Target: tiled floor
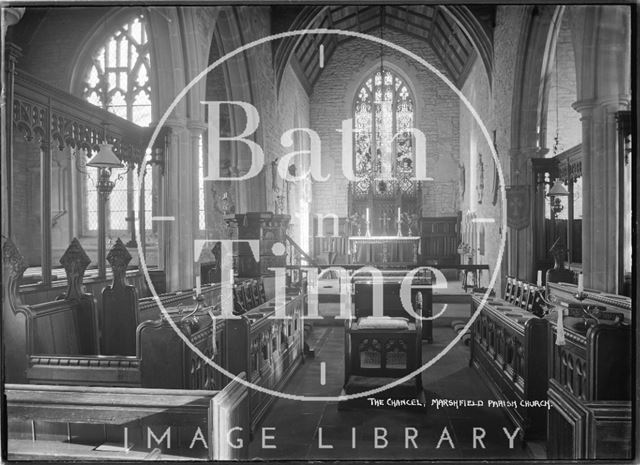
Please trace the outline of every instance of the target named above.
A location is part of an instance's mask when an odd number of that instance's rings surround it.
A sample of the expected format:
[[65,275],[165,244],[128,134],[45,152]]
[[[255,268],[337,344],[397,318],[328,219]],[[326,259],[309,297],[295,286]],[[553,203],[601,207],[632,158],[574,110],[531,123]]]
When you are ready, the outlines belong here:
[[[479,407],[439,408],[431,405],[431,399],[438,398],[457,400],[484,400],[485,406],[493,396],[474,370],[468,366],[469,348],[460,342],[423,373],[423,382],[427,397],[426,406],[397,408],[383,407],[367,407],[339,412],[336,401],[302,401],[281,398],[277,400],[256,432],[250,447],[250,458],[303,460],[320,459],[463,459],[476,460],[498,458],[509,460],[534,458],[532,451],[540,448],[530,448],[516,437],[511,448],[503,427],[511,434],[515,429],[500,408]],[[298,395],[330,397],[339,395],[343,384],[343,328],[335,326],[315,327],[308,340],[315,349],[315,358],[306,360],[287,385],[286,392]],[[434,344],[423,344],[423,361],[429,361],[450,342],[455,334],[451,327],[437,326],[434,330]],[[474,427],[478,436],[482,436],[483,449],[479,440],[475,449],[473,443]],[[326,366],[326,383],[321,385],[321,363]],[[383,400],[388,397],[384,392],[374,396]],[[375,434],[380,437],[376,443]]]

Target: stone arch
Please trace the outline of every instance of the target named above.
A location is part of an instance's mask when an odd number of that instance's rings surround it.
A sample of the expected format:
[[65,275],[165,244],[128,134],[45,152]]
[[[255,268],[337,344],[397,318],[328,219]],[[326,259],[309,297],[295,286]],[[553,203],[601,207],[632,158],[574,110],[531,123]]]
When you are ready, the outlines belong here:
[[[546,149],[541,146],[540,126],[546,115],[546,106],[545,102],[547,89],[546,76],[554,47],[563,7],[547,6],[527,6],[525,11],[519,40],[513,87],[510,145],[510,168],[507,179],[510,185],[529,185],[531,203],[536,187],[531,185],[531,172],[530,159],[544,156]],[[530,208],[530,224],[524,229],[511,231],[509,246],[510,250],[508,267],[509,273],[531,281],[533,278],[535,258],[528,247],[521,247],[522,244],[533,244],[534,208]]]
[[[598,206],[603,196],[591,195],[597,179],[589,179],[591,173],[606,173],[607,185],[599,189],[611,190],[615,183],[615,162],[613,158],[594,171],[591,162],[596,149],[610,153],[611,158],[615,156],[615,129],[614,112],[627,107],[629,103],[629,57],[630,9],[623,6],[527,6],[519,42],[512,103],[509,184],[528,184],[532,193],[530,159],[543,156],[546,152],[544,134],[540,129],[545,122],[545,111],[549,88],[547,76],[552,60],[562,16],[567,8],[571,8],[571,25],[576,65],[577,101],[572,107],[582,114],[584,194],[583,231],[583,269],[585,273],[599,269],[615,269],[617,240],[604,239],[616,236],[615,230],[608,230],[601,236],[603,240],[594,242],[593,231],[601,231],[607,224],[618,225],[612,218],[600,218],[604,212],[616,212],[615,195],[607,195],[606,205]],[[530,226],[515,233],[516,240],[510,241],[510,272],[525,279],[533,280],[533,256],[520,245],[534,243],[533,230]],[[603,276],[591,284],[602,290],[615,291],[614,278]],[[608,249],[590,261],[589,257],[596,242],[607,243],[600,248]],[[599,108],[598,127],[593,128],[593,108]],[[530,225],[534,214],[532,208]]]
[[[209,64],[240,47],[244,44],[240,26],[235,8],[224,8],[218,15],[216,25],[211,42],[209,58]],[[241,53],[226,61],[221,66],[228,100],[255,103],[253,85],[246,53]],[[232,189],[237,211],[262,211],[267,207],[263,196],[249,195],[254,189],[264,192],[264,169],[261,174],[242,183],[232,182]],[[247,172],[249,168],[250,154],[245,144],[231,144],[230,159],[230,168],[232,175],[241,175]],[[229,112],[229,129],[232,134],[237,134],[245,127],[246,118],[243,112],[236,107],[230,107]],[[262,130],[260,125],[251,138],[262,145]]]
[[[147,17],[147,24],[150,28],[149,10],[143,7],[136,8],[126,7],[117,7],[110,10],[106,14],[85,36],[82,40],[82,44],[75,57],[74,64],[69,68],[68,73],[69,92],[75,95],[81,95],[83,82],[85,76],[91,65],[92,54],[112,35],[117,28],[139,14],[144,13]],[[150,77],[153,89],[157,78],[153,64],[155,55],[152,50],[151,57],[152,66],[150,71],[152,75]],[[150,37],[152,36],[151,31],[147,31]]]

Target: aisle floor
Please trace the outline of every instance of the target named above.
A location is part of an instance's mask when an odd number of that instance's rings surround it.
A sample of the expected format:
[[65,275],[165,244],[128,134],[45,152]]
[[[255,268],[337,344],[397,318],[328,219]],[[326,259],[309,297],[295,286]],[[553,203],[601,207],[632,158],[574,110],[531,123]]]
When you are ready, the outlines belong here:
[[[372,406],[365,400],[366,407],[340,411],[335,400],[306,401],[283,398],[277,399],[256,431],[250,446],[250,458],[270,460],[357,459],[416,459],[429,460],[452,459],[523,459],[544,458],[544,449],[540,444],[524,443],[516,435],[511,449],[507,433],[513,437],[515,428],[500,407],[487,407],[489,399],[496,400],[474,369],[469,366],[469,347],[460,342],[452,347],[450,351],[422,373],[426,399],[425,405],[398,408]],[[334,397],[340,395],[343,383],[344,328],[335,326],[315,327],[307,340],[315,350],[315,358],[307,358],[288,383],[285,392],[301,396]],[[434,344],[423,343],[423,362],[429,361],[451,342],[456,333],[450,327],[438,326],[434,328]],[[431,399],[470,400],[484,400],[484,407],[435,407]],[[383,392],[373,396],[386,402],[387,395]],[[484,436],[473,445],[474,427],[478,437]],[[325,373],[323,386],[321,373],[323,363]]]

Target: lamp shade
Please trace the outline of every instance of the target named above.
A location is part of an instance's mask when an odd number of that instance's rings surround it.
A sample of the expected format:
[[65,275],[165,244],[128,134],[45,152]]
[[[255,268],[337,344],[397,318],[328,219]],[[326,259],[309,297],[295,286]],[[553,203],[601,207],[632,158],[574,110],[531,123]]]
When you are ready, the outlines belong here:
[[550,190],[548,194],[549,197],[565,197],[569,196],[569,192],[568,191],[559,180],[556,180]]
[[122,168],[123,166],[122,162],[115,154],[112,149],[112,144],[104,143],[99,145],[99,151],[88,161],[86,165],[90,167],[103,168]]

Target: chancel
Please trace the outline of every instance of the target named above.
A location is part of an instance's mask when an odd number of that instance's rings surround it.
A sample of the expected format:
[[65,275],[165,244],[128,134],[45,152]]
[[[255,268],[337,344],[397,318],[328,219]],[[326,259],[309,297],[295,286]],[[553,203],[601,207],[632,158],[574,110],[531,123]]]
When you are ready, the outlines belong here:
[[638,56],[637,4],[568,4],[304,3],[230,3],[174,4],[3,4],[2,207],[3,295],[2,326],[5,460],[406,460],[447,462],[597,460],[634,464],[637,412],[633,408],[637,273],[633,273],[634,194],[638,174],[632,58]]

